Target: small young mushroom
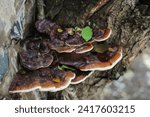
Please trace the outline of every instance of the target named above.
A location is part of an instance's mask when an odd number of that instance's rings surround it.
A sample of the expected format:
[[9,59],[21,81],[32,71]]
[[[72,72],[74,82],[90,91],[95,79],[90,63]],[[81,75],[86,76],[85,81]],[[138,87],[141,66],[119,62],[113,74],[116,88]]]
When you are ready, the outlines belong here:
[[97,33],[97,34],[94,35],[94,41],[99,42],[107,40],[110,36],[112,32],[113,31],[109,28],[108,28],[104,30],[99,29]]
[[37,89],[41,91],[47,91],[54,92],[62,90],[68,87],[71,82],[75,77],[75,73],[74,73],[70,71],[65,71],[57,69],[57,67],[53,68],[45,68],[32,71],[30,71],[23,73],[19,73],[19,72],[15,75],[14,79],[11,84],[9,90],[10,93],[14,93],[29,92]]
[[50,66],[53,61],[53,56],[50,54],[42,54],[39,52],[35,50],[27,50],[29,51],[24,51],[19,53],[20,61],[22,65],[26,68],[30,70],[35,70],[41,68],[47,67]]

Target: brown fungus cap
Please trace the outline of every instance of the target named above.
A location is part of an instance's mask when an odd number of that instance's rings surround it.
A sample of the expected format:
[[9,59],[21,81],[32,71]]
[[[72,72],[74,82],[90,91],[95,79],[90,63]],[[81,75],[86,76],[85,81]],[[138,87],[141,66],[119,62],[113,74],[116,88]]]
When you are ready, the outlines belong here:
[[63,41],[56,39],[52,41],[50,41],[48,45],[50,49],[57,51],[59,53],[70,53],[74,51],[76,49],[74,47],[70,47],[66,45],[65,46],[65,42],[64,44]]
[[[99,42],[107,40],[110,36],[112,32],[113,31],[109,28],[108,28],[104,30],[99,29],[98,32],[100,32],[94,35],[94,41]],[[99,33],[101,33],[103,34],[101,34],[99,35]]]
[[116,47],[112,48],[111,47],[111,51],[109,50],[104,53],[100,54],[102,53],[98,53],[95,55],[99,61],[96,60],[95,62],[93,61],[89,61],[89,63],[86,63],[86,65],[80,67],[79,69],[82,71],[87,71],[96,70],[103,71],[111,69],[122,59],[122,48]]
[[26,49],[29,50],[35,50],[41,53],[42,54],[46,54],[50,52],[50,50],[48,46],[49,40],[50,39],[39,39],[33,40],[31,39],[30,41],[26,43]]
[[19,53],[20,60],[21,64],[22,65],[26,68],[30,70],[35,70],[41,68],[48,67],[53,61],[53,57],[52,55],[48,53],[49,54],[42,54],[39,52],[35,50],[27,50],[29,51],[24,51]]
[[61,54],[59,58],[60,58],[60,64],[62,64],[71,66],[76,67],[76,68],[81,70],[82,71],[92,71],[96,70],[103,71],[108,70],[114,67],[122,58],[122,48],[120,48],[116,46],[115,46],[111,48],[110,48],[106,51],[103,53],[99,53],[89,52],[81,54],[72,53],[68,54]]
[[94,31],[94,33],[93,37],[89,42],[85,42],[80,33],[80,32],[73,31],[72,27],[71,29],[70,27],[69,32],[68,29],[62,29],[61,26],[57,25],[57,24],[50,21],[51,20],[44,19],[36,22],[36,28],[40,33],[44,33],[48,35],[49,35],[50,39],[49,46],[49,48],[54,50],[58,52],[59,53],[70,53],[74,51],[79,54],[88,52],[92,50],[93,48],[93,46],[88,43],[92,43],[91,44],[94,42],[99,42],[107,40],[110,36],[112,31],[110,28],[104,29],[105,30],[99,29],[98,31]]
[[35,26],[38,32],[42,33],[46,33],[49,34],[50,30],[51,32],[52,27],[56,26],[56,23],[50,22],[52,21],[45,19],[41,19],[43,20],[38,20],[35,24]]
[[59,59],[59,63],[63,65],[67,65],[72,66],[76,68],[78,68],[82,66],[86,65],[86,60],[83,56],[85,55],[83,54],[77,54],[73,52],[71,53],[68,54],[68,53],[63,54],[65,53],[61,54],[60,53],[58,57]]
[[65,41],[66,45],[73,47],[71,46],[80,46],[84,44],[85,44],[85,43],[80,34],[78,33],[73,34],[75,35],[69,36],[69,38]]
[[75,78],[75,73],[74,73],[70,71],[63,71],[56,68],[45,68],[37,70],[34,71],[30,71],[22,73],[18,72],[15,76],[10,86],[9,91],[10,93],[14,93],[29,92],[37,89],[41,91],[47,91],[54,92],[62,90],[68,87],[71,81],[71,80]]
[[81,46],[76,48],[75,53],[80,54],[88,52],[92,50],[93,49],[93,45],[91,43],[87,43]]
[[70,53],[74,51],[76,49],[72,47],[68,47],[67,46],[63,47],[55,47],[57,48],[53,47],[51,49],[55,50],[59,53]]

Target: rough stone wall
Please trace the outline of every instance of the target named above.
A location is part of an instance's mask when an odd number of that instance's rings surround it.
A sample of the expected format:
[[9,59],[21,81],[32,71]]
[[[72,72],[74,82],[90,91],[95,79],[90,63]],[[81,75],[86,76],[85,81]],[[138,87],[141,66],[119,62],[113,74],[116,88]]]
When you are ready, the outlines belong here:
[[[1,8],[0,13],[0,79],[2,79],[2,78],[5,74],[8,68],[8,52],[7,48],[10,42],[8,35],[10,29],[12,25],[11,21],[12,22],[13,22],[15,18],[15,10],[13,6],[14,6],[14,1],[12,0],[11,2],[3,0],[1,0],[0,3],[0,10]],[[11,5],[9,6],[9,8],[7,4]]]
[[10,61],[11,61],[9,56],[11,51],[8,49],[10,44],[9,33],[14,21],[15,21],[16,14],[16,10],[14,5],[15,1],[15,0],[8,1],[4,0],[1,0],[0,3],[0,80],[1,78],[0,93],[3,95],[5,95],[7,91],[5,87],[8,87],[6,86],[10,84],[8,82],[4,82],[7,80],[5,79],[10,79],[11,77],[8,78],[8,76],[11,76],[11,73],[9,72],[10,66]]
[[[31,23],[33,14],[32,15],[33,9],[34,4],[35,6],[35,0],[27,0],[29,1],[21,0],[1,0],[0,3],[0,94],[1,96],[5,96],[8,95],[8,89],[11,81],[12,81],[14,73],[16,73],[18,69],[17,62],[17,53],[19,50],[19,46],[14,43],[14,40],[13,43],[11,37],[12,39],[11,31],[16,21],[18,21],[21,16],[18,15],[24,15],[23,18],[22,30],[22,34],[18,34],[19,37],[23,39],[25,36],[24,32],[28,33],[27,32],[29,31],[26,31]],[[28,10],[25,10],[26,9]],[[20,13],[21,12],[23,13]]]

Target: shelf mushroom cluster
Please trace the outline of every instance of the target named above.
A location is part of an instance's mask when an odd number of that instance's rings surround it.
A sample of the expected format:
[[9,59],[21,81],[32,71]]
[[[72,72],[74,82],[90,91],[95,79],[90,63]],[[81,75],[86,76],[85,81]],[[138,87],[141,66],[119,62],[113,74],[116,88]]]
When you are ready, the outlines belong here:
[[54,23],[47,19],[43,19],[36,22],[35,24],[36,30],[47,38],[31,40],[26,44],[26,50],[19,53],[19,58],[22,68],[14,77],[14,79],[11,84],[9,90],[10,93],[14,93],[27,92],[32,91],[37,89],[41,91],[47,91],[54,92],[62,90],[69,86],[71,84],[78,84],[82,82],[86,79],[96,70],[103,71],[111,69],[121,60],[122,56],[122,48],[118,46],[114,45],[109,45],[104,52],[98,52],[96,48],[110,37],[112,31],[108,28],[103,30],[102,29],[94,30],[92,38],[89,42],[84,41],[79,31],[75,31],[71,28],[64,29],[55,23]]

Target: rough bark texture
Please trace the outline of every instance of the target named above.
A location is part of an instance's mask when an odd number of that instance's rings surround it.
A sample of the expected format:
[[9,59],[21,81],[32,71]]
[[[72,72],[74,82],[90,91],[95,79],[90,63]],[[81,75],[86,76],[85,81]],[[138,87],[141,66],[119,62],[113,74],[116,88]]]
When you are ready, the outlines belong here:
[[[80,99],[94,99],[100,97],[102,91],[104,87],[110,80],[107,79],[116,79],[125,72],[131,61],[133,61],[136,56],[145,48],[150,38],[150,17],[144,15],[140,9],[141,6],[136,4],[136,1],[132,0],[118,0],[120,1],[115,0],[114,1],[110,6],[106,8],[105,12],[107,15],[108,26],[112,28],[113,29],[113,33],[110,39],[110,43],[117,43],[124,48],[124,56],[121,63],[116,66],[116,67],[109,71],[101,72],[95,72],[95,74],[90,78],[83,83],[79,85],[74,87],[76,90],[76,94],[79,100]],[[145,6],[142,6],[142,10],[147,10],[143,7]],[[94,77],[99,75],[99,78]],[[103,80],[100,79],[103,78]]]
[[[78,85],[77,85],[70,87],[64,91],[62,91],[62,95],[64,99],[100,99],[100,96],[103,89],[108,82],[112,82],[112,80],[117,79],[125,72],[131,61],[133,61],[136,56],[145,48],[150,38],[150,27],[149,29],[150,23],[150,17],[145,15],[148,7],[147,5],[143,5],[136,0],[111,0],[110,3],[101,9],[90,18],[87,22],[97,26],[105,27],[105,22],[107,22],[108,26],[112,28],[113,29],[113,33],[110,39],[109,38],[109,43],[116,43],[121,46],[122,46],[124,50],[123,55],[124,53],[124,56],[122,60],[116,67],[109,71],[101,72],[96,71],[93,75],[84,82]],[[72,21],[72,20],[76,19],[76,17],[72,19],[69,21],[68,19],[67,25],[74,25],[74,22],[78,20]],[[82,11],[85,12],[84,10],[81,10],[80,14],[78,14],[77,19],[80,20],[79,18],[82,16]],[[63,23],[59,20],[59,14],[56,20],[59,24]],[[94,3],[90,3],[92,4],[86,6],[93,6]],[[64,14],[60,12],[60,13],[61,18]],[[79,24],[81,23],[77,22],[75,23]],[[63,20],[63,18],[60,19]]]
[[[30,93],[14,94],[8,95],[8,99],[12,98],[13,99],[100,99],[101,92],[108,82],[113,82],[113,80],[117,80],[127,69],[131,61],[133,61],[136,56],[143,51],[150,39],[150,17],[148,13],[150,8],[150,6],[143,4],[137,0],[110,0],[110,2],[99,10],[91,17],[85,23],[90,25],[95,26],[95,28],[99,26],[103,28],[107,26],[114,30],[108,42],[109,43],[114,43],[119,45],[123,47],[123,57],[122,61],[111,70],[102,72],[95,71],[93,75],[84,82],[77,85],[73,85],[63,91],[55,93],[45,92],[44,93],[36,91]],[[44,0],[45,6],[46,16],[49,17],[61,25],[70,26],[83,25],[80,23],[80,19],[83,13],[94,6],[97,0],[84,0],[51,0],[51,2],[48,0]]]

